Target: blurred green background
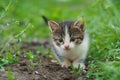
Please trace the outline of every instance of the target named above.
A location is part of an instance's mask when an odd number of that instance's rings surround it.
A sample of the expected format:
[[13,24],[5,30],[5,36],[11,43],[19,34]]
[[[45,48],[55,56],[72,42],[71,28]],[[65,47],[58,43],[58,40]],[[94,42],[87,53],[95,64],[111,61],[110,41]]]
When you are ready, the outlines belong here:
[[50,36],[50,32],[48,26],[46,25],[41,17],[43,15],[49,18],[50,19],[58,21],[69,20],[75,20],[81,17],[82,16],[84,16],[86,23],[86,28],[89,34],[90,38],[90,48],[89,53],[87,57],[87,60],[91,62],[90,63],[89,67],[91,71],[87,73],[88,78],[89,77],[93,77],[97,80],[119,80],[120,78],[120,27],[120,1],[118,0],[0,0],[0,46],[1,54],[0,52],[1,59],[5,59],[2,55],[2,51],[5,50],[6,46],[7,43],[12,42],[19,40],[23,42],[31,42],[35,40],[39,40],[48,38]]

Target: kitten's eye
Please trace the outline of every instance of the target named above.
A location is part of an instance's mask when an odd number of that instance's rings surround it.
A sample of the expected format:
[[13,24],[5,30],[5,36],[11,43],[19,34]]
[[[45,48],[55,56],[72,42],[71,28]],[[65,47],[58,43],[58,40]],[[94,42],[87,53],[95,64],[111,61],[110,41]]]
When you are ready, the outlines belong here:
[[71,38],[70,41],[73,41],[71,42],[75,41],[75,38]]
[[63,42],[63,39],[59,39],[59,42]]

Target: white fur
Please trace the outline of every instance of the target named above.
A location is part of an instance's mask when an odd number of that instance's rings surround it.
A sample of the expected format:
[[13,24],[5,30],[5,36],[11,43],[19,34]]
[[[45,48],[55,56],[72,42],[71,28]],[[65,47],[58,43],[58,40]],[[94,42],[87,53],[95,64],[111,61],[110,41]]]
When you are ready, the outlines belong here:
[[[83,62],[85,59],[87,54],[89,43],[88,44],[89,39],[88,41],[88,36],[86,32],[84,34],[84,38],[81,44],[79,45],[75,45],[74,42],[70,42],[70,37],[68,33],[67,26],[65,29],[65,40],[63,41],[65,41],[63,45],[60,46],[60,47],[55,44],[53,40],[53,43],[54,47],[59,55],[63,57],[64,61],[59,63],[63,64],[61,65],[66,67],[70,66],[70,61],[69,60],[73,61],[73,65],[77,68],[79,64],[81,64],[79,65],[83,68],[85,68],[84,63],[85,62]],[[71,50],[65,50],[64,46],[66,45],[69,45],[70,49]],[[59,57],[57,57],[58,59],[59,61]],[[83,61],[82,61],[80,62],[80,60],[83,60]]]
[[65,38],[64,43],[65,41],[64,45],[60,46],[63,48],[65,48],[63,47],[70,44],[70,37],[68,33],[68,29],[66,24],[65,29]]

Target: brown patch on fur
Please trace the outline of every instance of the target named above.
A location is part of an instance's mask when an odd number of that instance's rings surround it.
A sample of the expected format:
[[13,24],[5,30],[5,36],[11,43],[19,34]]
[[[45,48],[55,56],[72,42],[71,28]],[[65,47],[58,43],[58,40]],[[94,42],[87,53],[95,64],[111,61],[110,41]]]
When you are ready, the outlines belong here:
[[76,39],[75,44],[79,44],[83,41],[81,39]]
[[59,46],[60,46],[60,42],[56,41],[56,45]]
[[84,31],[80,30],[82,29],[76,28],[76,25],[75,27],[73,26],[70,30],[70,37],[76,39],[74,40],[75,44],[80,44],[82,41],[84,37]]

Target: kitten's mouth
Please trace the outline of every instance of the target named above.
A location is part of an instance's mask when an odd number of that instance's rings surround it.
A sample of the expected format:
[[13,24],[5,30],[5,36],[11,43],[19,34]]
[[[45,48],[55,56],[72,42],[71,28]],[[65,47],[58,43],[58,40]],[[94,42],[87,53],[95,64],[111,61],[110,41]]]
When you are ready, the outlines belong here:
[[71,49],[66,49],[64,50],[69,51]]
[[70,48],[63,48],[66,50],[70,50]]

